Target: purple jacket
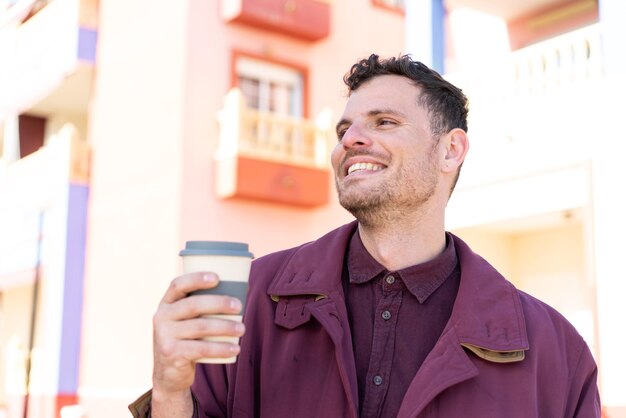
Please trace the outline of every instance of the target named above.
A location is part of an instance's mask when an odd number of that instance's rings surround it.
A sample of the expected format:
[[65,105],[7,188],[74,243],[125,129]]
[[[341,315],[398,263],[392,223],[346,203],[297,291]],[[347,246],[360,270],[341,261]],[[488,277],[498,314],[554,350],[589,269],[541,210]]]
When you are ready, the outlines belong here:
[[[575,329],[556,310],[518,290],[460,239],[453,236],[461,267],[460,287],[451,317],[441,336],[412,381],[398,414],[399,418],[505,417],[509,418],[600,417],[600,404],[596,381],[597,367],[587,346]],[[242,340],[242,351],[236,364],[227,366],[199,365],[192,390],[199,404],[199,417],[321,417],[358,418],[358,394],[350,331],[341,282],[344,253],[357,223],[351,223],[329,233],[317,241],[260,258],[253,263],[245,320],[247,331]]]

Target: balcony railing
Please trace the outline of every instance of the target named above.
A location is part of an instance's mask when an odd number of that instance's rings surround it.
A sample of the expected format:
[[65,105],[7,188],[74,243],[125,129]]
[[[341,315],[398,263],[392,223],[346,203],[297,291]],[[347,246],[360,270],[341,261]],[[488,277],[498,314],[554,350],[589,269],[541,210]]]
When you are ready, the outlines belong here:
[[216,170],[215,185],[216,194],[223,199],[240,198],[267,201],[284,204],[311,207],[322,205],[328,202],[330,185],[329,148],[331,137],[331,114],[329,110],[323,111],[315,121],[270,113],[248,108],[239,89],[235,88],[226,95],[224,107],[219,116],[220,126],[219,144],[215,154]]
[[602,117],[602,107],[597,103],[604,103],[608,90],[604,73],[600,24],[595,24],[514,52],[500,60],[484,63],[480,70],[471,70],[445,76],[467,94],[470,104],[469,124],[473,147],[472,152],[461,178],[461,188],[492,183],[501,179],[521,178],[539,172],[548,172],[585,161],[592,151],[592,138]]
[[[20,0],[19,2],[0,13],[0,107],[0,121],[5,115],[18,114],[31,109],[56,92],[62,102],[68,101],[72,97],[79,97],[86,104],[86,94],[73,93],[88,91],[89,83],[80,81],[80,85],[67,86],[72,92],[57,91],[62,87],[83,67],[90,67],[95,61],[95,46],[97,35],[96,6],[94,2],[83,0]],[[73,103],[72,108],[76,108],[77,103]],[[55,108],[63,107],[55,104]]]
[[580,86],[586,83],[598,81],[603,77],[600,24],[595,24],[519,50],[500,60],[484,63],[479,70],[470,70],[446,75],[446,78],[464,90],[473,106],[485,103],[491,103],[523,96],[553,92],[576,85]]
[[217,154],[217,158],[228,158],[236,155],[300,166],[319,168],[326,168],[329,164],[329,148],[332,134],[330,110],[325,110],[314,120],[293,117],[260,111],[246,107],[245,100],[239,89],[234,88],[226,95],[224,107],[219,116],[221,130]]
[[45,214],[47,225],[55,225],[47,228],[44,234],[55,234],[62,229],[57,228],[61,219],[67,218],[67,212],[62,212],[60,208],[67,210],[66,191],[70,184],[86,185],[88,181],[89,148],[86,142],[80,139],[74,126],[67,124],[57,133],[49,139],[48,143],[37,151],[15,162],[6,163],[0,158],[0,236],[0,278],[0,288],[21,283],[32,279],[31,269],[35,267],[37,254],[36,247],[40,238],[38,228],[40,214]]

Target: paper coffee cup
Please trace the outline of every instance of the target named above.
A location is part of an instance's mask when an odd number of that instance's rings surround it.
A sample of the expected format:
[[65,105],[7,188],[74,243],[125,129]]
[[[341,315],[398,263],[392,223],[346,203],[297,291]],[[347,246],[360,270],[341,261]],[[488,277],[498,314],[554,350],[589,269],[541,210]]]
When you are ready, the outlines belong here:
[[[184,249],[179,253],[182,258],[184,273],[201,272],[213,272],[219,276],[219,284],[215,288],[199,290],[191,293],[190,296],[201,294],[211,294],[228,295],[240,299],[245,309],[248,286],[248,279],[253,255],[248,248],[248,244],[236,242],[212,241],[187,241]],[[217,364],[235,363],[236,356],[225,358],[209,358],[199,359],[197,362]],[[228,342],[238,344],[240,337],[220,336],[203,338],[208,341]],[[214,317],[242,322],[242,315],[209,315],[206,317]]]

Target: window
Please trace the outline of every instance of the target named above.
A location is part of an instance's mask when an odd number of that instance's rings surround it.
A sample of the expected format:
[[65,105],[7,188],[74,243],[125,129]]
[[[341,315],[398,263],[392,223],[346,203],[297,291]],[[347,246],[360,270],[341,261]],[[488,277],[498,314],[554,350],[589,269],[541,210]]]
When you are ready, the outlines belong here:
[[246,101],[248,107],[267,112],[297,117],[305,117],[304,78],[304,72],[296,68],[246,56],[237,56],[235,64],[236,84],[240,89]]
[[8,116],[5,120],[0,123],[0,159],[5,163],[9,163],[29,155],[35,152],[44,145],[45,132],[46,126],[46,118],[25,114],[21,114],[18,116]]
[[378,6],[381,6],[386,8],[393,9],[400,11],[404,11],[405,7],[405,0],[373,0],[373,3]]
[[33,115],[21,114],[18,119],[19,133],[20,157],[22,158],[35,152],[44,145],[46,118],[39,117]]

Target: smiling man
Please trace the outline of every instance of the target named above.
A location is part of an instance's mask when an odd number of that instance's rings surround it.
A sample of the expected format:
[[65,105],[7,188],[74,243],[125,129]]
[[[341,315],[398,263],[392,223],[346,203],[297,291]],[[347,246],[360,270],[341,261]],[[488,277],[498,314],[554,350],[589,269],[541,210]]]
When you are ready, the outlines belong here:
[[[572,326],[552,308],[517,289],[458,238],[444,230],[444,213],[469,147],[467,135],[467,100],[462,92],[429,68],[407,56],[382,60],[375,54],[356,63],[344,79],[351,93],[337,128],[338,142],[332,154],[339,201],[357,220],[304,245],[254,260],[243,329],[233,322],[200,317],[209,314],[238,312],[241,303],[226,296],[205,295],[187,298],[188,292],[216,286],[219,279],[209,272],[181,276],[173,280],[154,317],[154,388],[131,406],[134,416],[171,417],[411,417],[415,418],[494,417],[600,417],[600,406],[596,381],[597,369],[588,347]],[[241,346],[198,340],[203,336],[242,335]],[[231,365],[195,364],[198,358],[227,357],[239,352],[238,361]]]
[[[342,206],[352,213],[359,222],[359,233],[368,251],[379,262],[389,269],[398,269],[429,260],[441,252],[445,244],[444,223],[444,210],[469,145],[466,133],[466,100],[460,91],[442,80],[432,80],[441,84],[442,100],[449,100],[455,114],[461,114],[459,120],[448,121],[443,115],[436,115],[437,123],[431,126],[430,115],[437,111],[426,106],[429,100],[413,80],[401,75],[383,73],[365,80],[359,71],[368,71],[373,63],[356,69],[345,79],[352,92],[337,128],[339,143],[333,151],[332,158],[339,200]],[[377,234],[384,231],[387,236],[405,236],[409,241],[420,240],[420,245],[405,246],[403,240],[376,239]],[[421,71],[432,72],[424,66]]]

